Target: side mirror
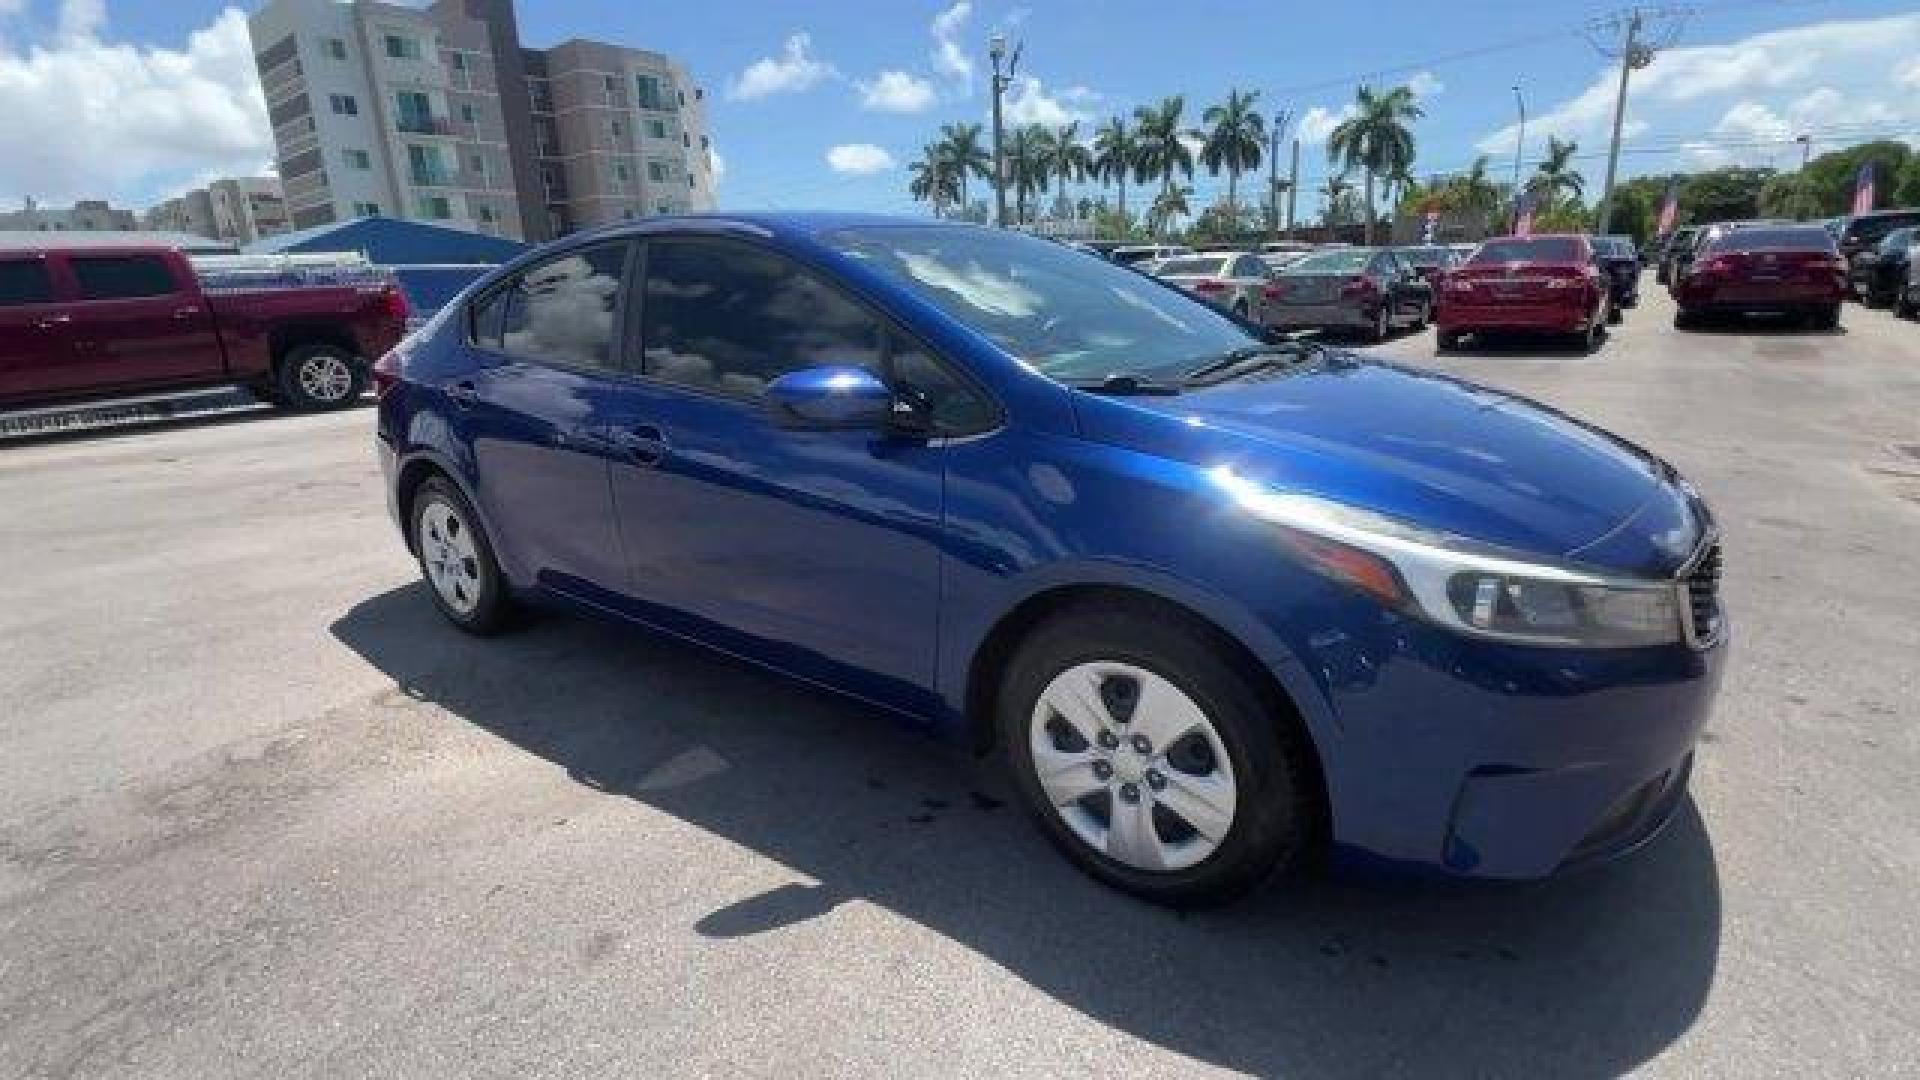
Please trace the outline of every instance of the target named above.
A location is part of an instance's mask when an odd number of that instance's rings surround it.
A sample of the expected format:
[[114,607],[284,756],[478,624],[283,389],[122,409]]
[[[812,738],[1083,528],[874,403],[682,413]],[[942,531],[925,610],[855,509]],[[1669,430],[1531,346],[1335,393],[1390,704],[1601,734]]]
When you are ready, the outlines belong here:
[[776,426],[796,430],[832,430],[877,429],[889,425],[895,400],[891,389],[868,369],[849,365],[832,365],[802,369],[784,374],[766,385],[765,402]]

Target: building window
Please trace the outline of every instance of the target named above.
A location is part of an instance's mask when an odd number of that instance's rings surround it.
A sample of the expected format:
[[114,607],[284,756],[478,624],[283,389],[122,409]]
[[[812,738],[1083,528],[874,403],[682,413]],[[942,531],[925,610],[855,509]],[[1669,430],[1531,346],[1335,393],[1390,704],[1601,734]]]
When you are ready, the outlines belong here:
[[648,137],[656,139],[665,139],[667,135],[667,126],[665,120],[660,118],[647,118],[646,123],[646,132]]
[[471,103],[463,103],[460,108],[460,114],[463,121],[468,124],[477,124],[477,111]]
[[426,94],[415,91],[398,91],[395,96],[396,108],[395,123],[397,128],[404,132],[427,134],[438,133],[443,125],[436,125],[429,98]]
[[642,74],[636,76],[637,101],[639,108],[661,110],[669,108],[660,79],[653,75]]
[[411,183],[416,186],[449,186],[451,181],[438,147],[409,144],[407,148],[409,165],[409,175]]
[[444,196],[430,195],[421,195],[416,198],[416,209],[419,217],[431,220],[445,220],[451,218],[451,207],[448,199]]
[[668,167],[666,163],[661,161],[648,161],[647,166],[648,181],[655,183],[665,183],[668,178]]
[[470,161],[470,167],[473,172],[482,173],[486,171],[485,159],[482,155],[476,154],[471,156]]
[[358,170],[369,170],[371,166],[369,153],[361,149],[346,148],[341,152],[348,167]]
[[656,204],[656,213],[664,215],[672,213],[672,203],[665,201],[661,201]]
[[616,139],[621,138],[624,134],[625,129],[623,124],[618,118],[610,120],[609,127],[611,136]]
[[323,40],[323,51],[326,56],[335,60],[345,60],[347,56],[347,46],[345,40],[330,37]]
[[488,205],[482,204],[477,209],[477,219],[483,223],[491,224],[496,221],[496,215],[494,209]]
[[382,212],[379,204],[375,202],[356,202],[352,204],[353,212],[356,216],[377,216]]
[[335,94],[329,96],[329,103],[331,111],[336,115],[353,116],[358,116],[357,102],[354,97],[350,95]]
[[449,65],[453,70],[462,71],[466,71],[468,64],[466,54],[458,52],[454,52],[449,54]]
[[631,171],[628,165],[623,162],[617,162],[614,166],[614,174],[616,179],[623,184],[631,180]]
[[419,60],[421,56],[420,43],[415,39],[394,34],[387,34],[384,38],[385,53],[391,59]]

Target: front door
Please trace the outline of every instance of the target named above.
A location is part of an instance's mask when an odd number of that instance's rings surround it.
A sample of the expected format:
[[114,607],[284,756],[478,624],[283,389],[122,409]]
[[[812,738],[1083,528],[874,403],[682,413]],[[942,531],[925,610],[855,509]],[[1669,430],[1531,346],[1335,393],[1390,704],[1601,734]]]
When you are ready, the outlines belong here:
[[610,602],[623,588],[627,567],[613,524],[608,461],[621,450],[604,438],[620,360],[623,281],[631,245],[618,241],[581,249],[535,265],[502,283],[476,302],[471,330],[474,365],[451,376],[441,389],[473,455],[475,493],[489,521],[500,559],[517,585],[535,585],[593,601]]
[[933,682],[939,580],[944,450],[928,441],[882,431],[795,432],[771,424],[760,399],[767,382],[791,370],[830,364],[865,365],[884,374],[912,356],[920,365],[934,362],[884,321],[820,277],[769,250],[739,240],[657,239],[647,244],[639,339],[646,377],[626,387],[628,429],[644,434],[647,452],[613,466],[615,512],[628,556],[632,591],[651,617],[684,620],[683,629],[798,672],[852,683],[877,701],[911,707]]
[[158,251],[69,255],[66,259],[75,288],[72,325],[73,355],[64,382],[74,391],[124,389],[218,380],[225,374],[224,359],[214,321],[205,299],[176,277],[170,263]]
[[71,315],[66,305],[57,303],[52,277],[46,259],[40,255],[0,259],[0,406],[54,395],[69,361]]

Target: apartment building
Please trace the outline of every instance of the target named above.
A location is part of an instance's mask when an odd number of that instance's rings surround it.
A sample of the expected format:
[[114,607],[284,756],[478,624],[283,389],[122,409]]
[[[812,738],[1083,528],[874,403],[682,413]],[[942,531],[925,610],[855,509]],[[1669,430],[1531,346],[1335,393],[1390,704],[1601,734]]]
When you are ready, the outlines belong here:
[[279,180],[274,177],[228,177],[214,181],[204,188],[193,189],[156,204],[143,215],[142,226],[149,230],[190,234],[228,241],[238,246],[291,229]]
[[522,47],[511,0],[441,0],[421,8],[367,0],[273,0],[249,19],[253,45],[272,121],[288,219],[296,229],[373,213],[413,218],[534,242],[613,219],[712,208],[712,175],[702,93],[681,66],[661,54],[577,39],[544,51]]
[[135,216],[132,211],[112,207],[106,200],[80,200],[67,207],[48,207],[28,198],[21,210],[0,213],[0,231],[70,232],[130,231],[136,228]]

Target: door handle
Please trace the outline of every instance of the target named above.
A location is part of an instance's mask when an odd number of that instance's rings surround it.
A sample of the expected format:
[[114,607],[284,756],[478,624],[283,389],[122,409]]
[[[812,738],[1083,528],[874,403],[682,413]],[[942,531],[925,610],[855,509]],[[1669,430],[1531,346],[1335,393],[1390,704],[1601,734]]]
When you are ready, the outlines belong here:
[[43,318],[36,321],[34,325],[37,329],[48,330],[71,324],[73,318],[69,315],[57,315]]
[[472,380],[461,380],[445,386],[444,391],[449,399],[459,408],[464,410],[477,403],[478,399],[477,387]]

